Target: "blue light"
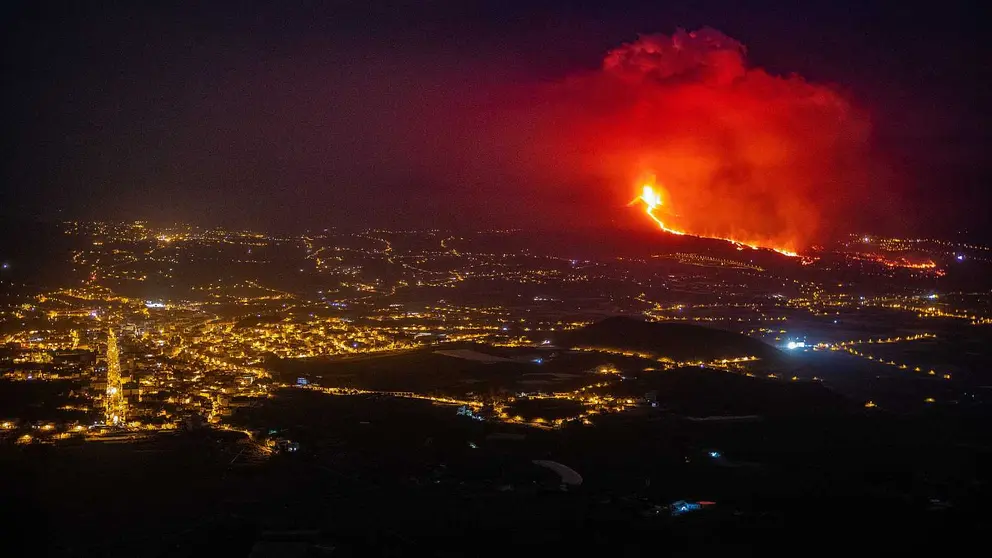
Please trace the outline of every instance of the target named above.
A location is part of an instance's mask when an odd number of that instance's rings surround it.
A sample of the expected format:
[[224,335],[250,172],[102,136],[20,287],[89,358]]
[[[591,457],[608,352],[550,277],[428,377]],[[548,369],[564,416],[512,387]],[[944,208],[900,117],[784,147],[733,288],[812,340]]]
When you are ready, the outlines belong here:
[[691,511],[701,510],[702,505],[698,503],[687,502],[683,500],[680,500],[670,505],[671,515],[679,515]]
[[965,256],[962,254],[960,254],[956,256],[957,261],[963,261],[965,260]]
[[721,456],[720,452],[716,451],[709,451],[708,454],[710,457],[716,459],[716,458],[720,458]]

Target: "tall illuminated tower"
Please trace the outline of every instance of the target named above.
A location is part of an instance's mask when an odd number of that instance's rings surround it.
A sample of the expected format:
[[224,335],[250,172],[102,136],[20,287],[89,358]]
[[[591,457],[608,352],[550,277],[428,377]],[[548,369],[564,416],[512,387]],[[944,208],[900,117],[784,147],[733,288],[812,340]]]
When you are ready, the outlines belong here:
[[119,350],[116,335],[111,327],[108,331],[107,352],[106,356],[107,368],[107,389],[105,399],[105,423],[109,425],[123,425],[126,417],[126,402],[124,398],[119,356]]

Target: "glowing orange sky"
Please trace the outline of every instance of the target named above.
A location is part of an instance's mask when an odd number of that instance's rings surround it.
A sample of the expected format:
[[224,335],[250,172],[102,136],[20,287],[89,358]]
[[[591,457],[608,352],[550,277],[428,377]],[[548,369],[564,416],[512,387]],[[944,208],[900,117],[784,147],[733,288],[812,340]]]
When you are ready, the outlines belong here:
[[665,203],[663,218],[668,227],[695,235],[735,239],[750,244],[797,252],[813,243],[856,198],[859,190],[868,186],[866,151],[869,127],[866,117],[833,88],[808,82],[798,76],[779,77],[746,65],[744,46],[716,30],[679,31],[672,35],[648,35],[608,52],[600,70],[573,76],[556,87],[556,114],[547,133],[566,146],[577,171],[601,177],[619,204],[639,194],[645,176],[654,175],[664,187]]

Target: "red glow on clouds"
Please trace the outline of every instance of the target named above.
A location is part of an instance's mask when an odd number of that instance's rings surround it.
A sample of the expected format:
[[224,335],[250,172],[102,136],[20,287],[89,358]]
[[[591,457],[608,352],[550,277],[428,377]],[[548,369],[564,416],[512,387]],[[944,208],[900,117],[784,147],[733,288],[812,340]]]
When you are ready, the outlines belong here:
[[607,186],[619,206],[641,193],[644,176],[654,176],[664,187],[664,214],[654,212],[655,221],[662,218],[666,227],[693,235],[731,239],[746,244],[793,252],[805,248],[851,210],[851,200],[866,188],[868,120],[834,89],[809,82],[796,75],[780,77],[746,65],[744,45],[715,30],[706,28],[693,32],[678,31],[672,35],[646,35],[607,53],[600,70],[573,76],[554,87],[544,134],[570,168]]

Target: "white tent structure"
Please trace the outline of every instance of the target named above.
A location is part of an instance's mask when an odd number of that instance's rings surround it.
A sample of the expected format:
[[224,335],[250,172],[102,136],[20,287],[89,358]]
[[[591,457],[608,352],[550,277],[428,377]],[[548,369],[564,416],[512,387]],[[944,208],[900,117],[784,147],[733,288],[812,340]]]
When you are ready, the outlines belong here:
[[534,464],[551,470],[561,476],[562,483],[566,485],[575,486],[581,485],[583,481],[581,475],[574,470],[567,466],[555,461],[545,460],[532,460]]

